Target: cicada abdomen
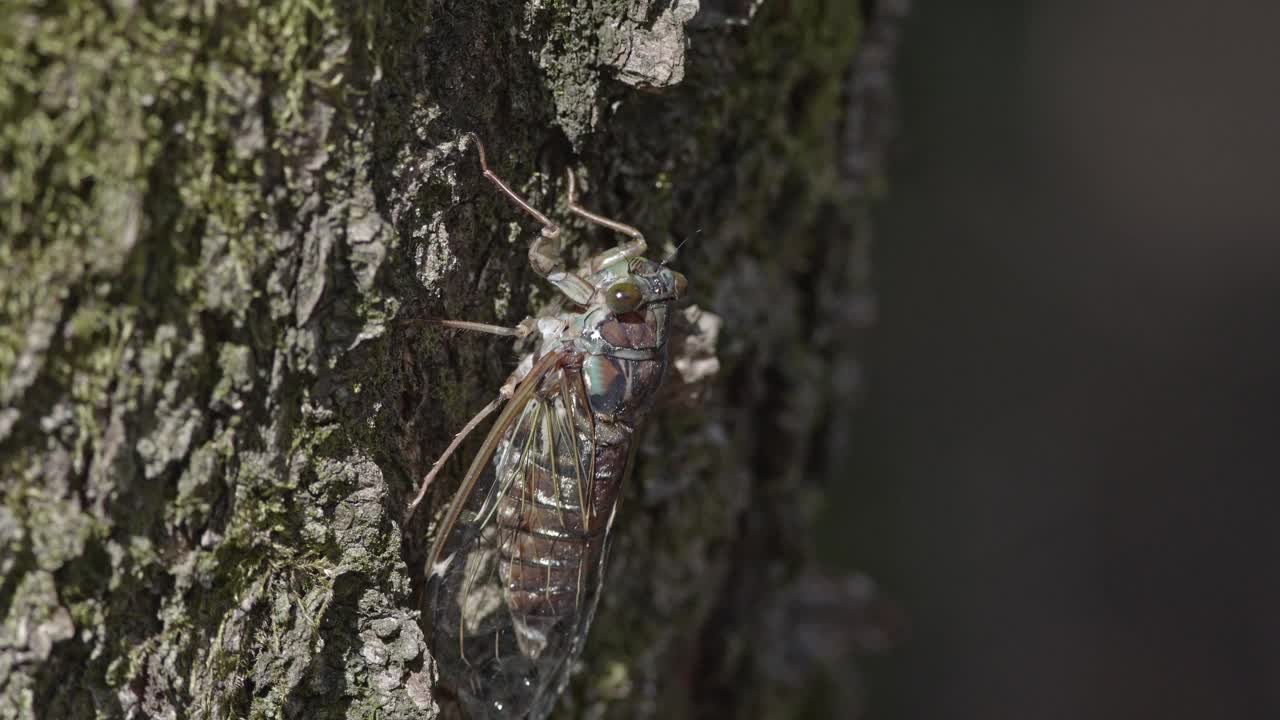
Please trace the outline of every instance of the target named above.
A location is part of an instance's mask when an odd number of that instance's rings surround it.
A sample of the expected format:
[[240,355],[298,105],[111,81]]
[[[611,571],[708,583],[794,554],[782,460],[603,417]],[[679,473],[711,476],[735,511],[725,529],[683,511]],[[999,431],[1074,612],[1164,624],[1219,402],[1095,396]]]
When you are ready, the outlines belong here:
[[617,448],[605,447],[602,456],[581,370],[569,364],[525,381],[538,385],[516,411],[495,449],[490,467],[480,478],[450,537],[444,540],[433,607],[434,645],[438,667],[471,717],[543,716],[553,704],[589,626],[599,592],[609,524],[625,467],[614,467]]

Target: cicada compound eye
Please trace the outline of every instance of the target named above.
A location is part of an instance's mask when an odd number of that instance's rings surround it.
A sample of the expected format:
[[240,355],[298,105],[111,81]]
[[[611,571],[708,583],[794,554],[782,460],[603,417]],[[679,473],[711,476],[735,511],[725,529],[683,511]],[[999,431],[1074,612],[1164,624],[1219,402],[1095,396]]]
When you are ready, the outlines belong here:
[[688,285],[686,277],[681,273],[673,271],[674,287],[676,298],[683,298],[687,292],[687,285]]
[[631,280],[621,280],[610,286],[606,292],[606,304],[610,311],[616,315],[628,313],[637,309],[643,300],[643,295],[638,284]]

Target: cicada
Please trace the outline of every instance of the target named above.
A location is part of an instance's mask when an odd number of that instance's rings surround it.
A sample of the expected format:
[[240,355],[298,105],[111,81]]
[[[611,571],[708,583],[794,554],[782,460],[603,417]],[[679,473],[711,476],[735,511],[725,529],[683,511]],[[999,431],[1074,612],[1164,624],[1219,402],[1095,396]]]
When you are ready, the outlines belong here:
[[536,350],[523,358],[496,399],[463,428],[429,473],[409,512],[420,502],[429,483],[465,436],[498,408],[502,408],[437,527],[427,563],[429,616],[440,679],[472,718],[545,718],[568,680],[571,666],[581,652],[600,594],[610,535],[623,482],[634,459],[638,429],[653,405],[668,364],[668,330],[674,303],[687,293],[685,276],[645,257],[646,241],[638,229],[584,209],[575,200],[572,172],[569,176],[569,209],[578,216],[628,237],[620,246],[596,255],[575,273],[561,268],[552,252],[561,227],[533,207],[489,169],[482,143],[472,134],[484,176],[543,226],[528,252],[533,270],[560,290],[567,300],[558,312],[508,328],[462,321],[440,321],[446,326],[518,337],[537,334]]

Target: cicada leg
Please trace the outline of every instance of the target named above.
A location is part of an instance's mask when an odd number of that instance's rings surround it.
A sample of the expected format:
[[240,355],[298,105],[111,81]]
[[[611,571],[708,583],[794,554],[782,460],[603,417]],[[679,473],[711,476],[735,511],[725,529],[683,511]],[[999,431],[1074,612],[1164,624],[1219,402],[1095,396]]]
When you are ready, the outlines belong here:
[[[447,461],[471,432],[487,417],[513,396],[516,386],[530,371],[531,364],[522,362],[499,390],[499,395],[478,412],[455,436],[449,445],[437,460],[424,478],[417,494],[406,510],[404,522],[408,522],[423,499],[431,484]],[[480,323],[465,323],[461,321],[437,321],[441,324],[452,326],[466,325],[509,330],[499,326],[485,326]],[[526,327],[526,323],[521,323],[514,331]],[[477,327],[466,327],[463,329],[481,330]]]
[[576,274],[562,269],[552,247],[552,242],[560,236],[561,227],[535,208],[511,188],[488,167],[484,145],[476,134],[468,133],[477,148],[483,175],[522,209],[543,225],[540,235],[530,246],[528,253],[530,263],[535,272],[553,284],[575,303],[588,304],[594,292],[592,286]]
[[464,440],[484,419],[498,408],[507,399],[501,395],[488,404],[467,423],[455,436],[450,444],[436,461],[421,483],[419,491],[407,508],[404,519],[406,523],[412,516],[424,497],[432,482],[449,458],[454,453]]
[[420,323],[436,325],[463,330],[522,339],[526,337],[536,329],[535,318],[527,318],[516,326],[510,327],[470,321],[452,320],[426,318],[424,319],[408,319],[399,321],[406,324],[413,323]]
[[469,321],[447,320],[433,321],[437,324],[447,327],[502,336],[514,337],[518,339],[524,339],[536,329],[535,319],[527,318],[514,327],[499,326],[490,324]]
[[619,260],[643,256],[647,249],[647,244],[643,235],[637,228],[603,216],[586,209],[577,203],[575,178],[572,171],[568,171],[568,206],[571,211],[589,221],[628,236],[631,240],[618,247],[599,253],[590,259],[588,266],[593,273],[610,264]]

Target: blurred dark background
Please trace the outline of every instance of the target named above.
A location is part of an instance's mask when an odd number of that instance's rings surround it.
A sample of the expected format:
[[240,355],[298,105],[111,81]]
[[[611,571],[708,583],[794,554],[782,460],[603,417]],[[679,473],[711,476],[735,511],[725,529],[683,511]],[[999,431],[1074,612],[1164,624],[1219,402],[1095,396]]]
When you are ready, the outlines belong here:
[[1278,718],[1280,712],[1280,544],[1276,543],[1280,321],[1280,2],[1098,1],[973,3],[919,0],[906,26],[898,74],[901,128],[890,162],[888,200],[877,212],[875,261],[880,313],[867,353],[869,381],[854,438],[858,460],[834,509],[841,521],[839,559],[874,576],[912,619],[910,641],[884,656],[864,660],[871,720],[934,718]]

